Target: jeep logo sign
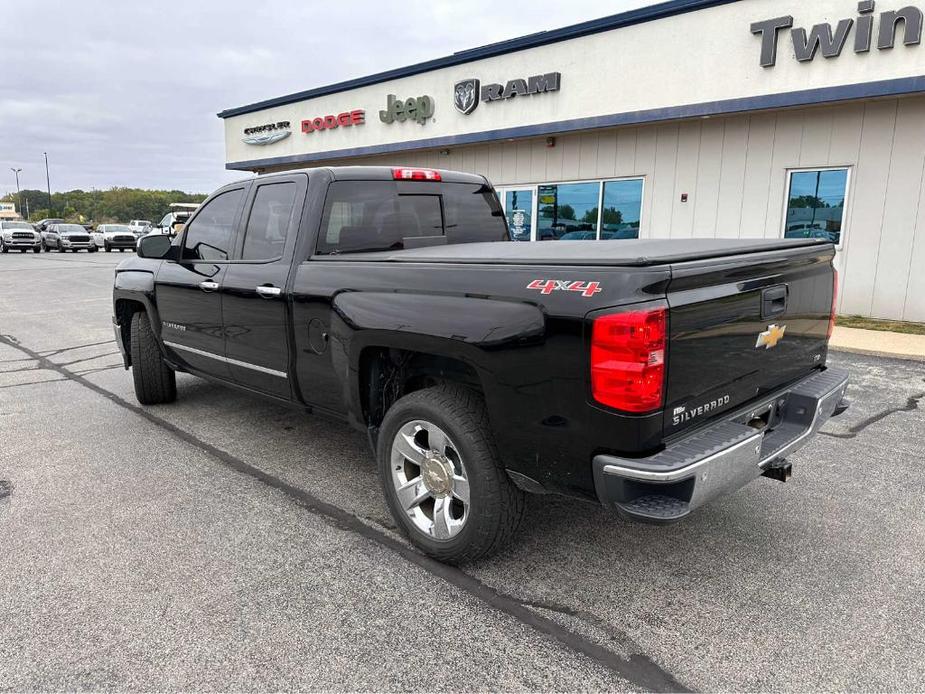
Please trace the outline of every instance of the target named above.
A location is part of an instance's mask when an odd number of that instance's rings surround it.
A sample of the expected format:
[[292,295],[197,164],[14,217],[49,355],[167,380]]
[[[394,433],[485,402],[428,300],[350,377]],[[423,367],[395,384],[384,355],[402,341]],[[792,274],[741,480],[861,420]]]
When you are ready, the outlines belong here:
[[561,76],[558,71],[545,74],[510,80],[503,85],[499,83],[491,83],[480,86],[480,81],[476,79],[469,79],[458,82],[454,85],[454,105],[458,111],[466,115],[474,111],[480,101],[485,102],[492,102],[510,99],[514,97],[532,95],[547,92],[558,91],[560,87]]
[[405,100],[397,99],[395,95],[389,94],[387,98],[386,110],[379,110],[379,117],[382,122],[390,124],[396,121],[401,122],[411,120],[423,125],[434,113],[434,99],[427,95],[414,98],[409,98]]
[[[888,50],[894,48],[900,28],[902,31],[902,43],[907,46],[917,45],[921,42],[923,13],[919,8],[911,5],[895,10],[880,12],[876,33],[874,29],[875,19],[874,14],[875,0],[861,0],[857,6],[859,17],[842,19],[833,26],[828,23],[815,24],[808,30],[801,27],[791,29],[790,33],[796,60],[802,62],[812,61],[818,51],[825,58],[834,58],[839,56],[853,30],[853,51],[858,54],[870,51],[875,33],[877,50]],[[751,33],[761,37],[760,66],[771,67],[776,64],[778,41],[780,31],[793,27],[793,17],[789,15],[752,23],[750,27]]]

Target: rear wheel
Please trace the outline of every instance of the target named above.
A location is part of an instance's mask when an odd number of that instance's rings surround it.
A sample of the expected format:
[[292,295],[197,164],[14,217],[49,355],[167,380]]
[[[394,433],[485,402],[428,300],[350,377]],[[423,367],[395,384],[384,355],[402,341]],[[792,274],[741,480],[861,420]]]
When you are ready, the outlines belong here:
[[143,310],[132,315],[131,330],[131,350],[133,380],[136,397],[140,404],[149,405],[173,402],[176,398],[176,385],[175,374],[163,360],[147,315]]
[[432,557],[450,563],[470,562],[485,557],[501,549],[513,536],[522,519],[525,504],[524,493],[513,484],[504,470],[493,441],[483,400],[479,394],[465,387],[452,385],[430,388],[412,393],[400,399],[387,413],[382,423],[377,449],[380,478],[391,513],[415,545]]

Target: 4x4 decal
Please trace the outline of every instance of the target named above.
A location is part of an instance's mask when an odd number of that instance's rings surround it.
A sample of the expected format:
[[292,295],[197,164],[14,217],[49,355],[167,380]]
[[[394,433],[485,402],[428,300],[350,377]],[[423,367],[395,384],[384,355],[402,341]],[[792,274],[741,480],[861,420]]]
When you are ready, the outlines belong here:
[[602,291],[598,281],[587,282],[566,280],[538,279],[534,279],[525,288],[539,290],[541,294],[548,295],[555,291],[561,291],[580,292],[583,297],[590,297]]

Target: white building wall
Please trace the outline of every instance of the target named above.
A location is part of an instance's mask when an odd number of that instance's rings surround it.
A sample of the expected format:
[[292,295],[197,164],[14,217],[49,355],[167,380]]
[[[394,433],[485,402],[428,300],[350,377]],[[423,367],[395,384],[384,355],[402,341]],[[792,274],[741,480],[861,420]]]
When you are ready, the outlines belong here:
[[[558,136],[554,147],[547,147],[545,138],[456,148],[442,156],[436,149],[343,161],[347,164],[403,164],[470,171],[485,174],[497,186],[631,176],[645,177],[640,237],[782,237],[788,169],[842,166],[850,168],[842,243],[837,262],[840,269],[839,313],[925,322],[925,97],[907,97],[833,106],[703,119]],[[681,193],[688,193],[688,202],[680,202]]]

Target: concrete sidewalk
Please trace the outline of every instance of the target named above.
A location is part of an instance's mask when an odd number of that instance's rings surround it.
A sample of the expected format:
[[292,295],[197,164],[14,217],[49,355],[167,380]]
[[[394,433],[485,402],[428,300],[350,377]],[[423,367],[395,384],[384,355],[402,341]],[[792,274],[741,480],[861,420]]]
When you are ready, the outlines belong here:
[[883,331],[869,330],[836,326],[829,345],[832,350],[839,351],[925,361],[925,335],[909,334]]

